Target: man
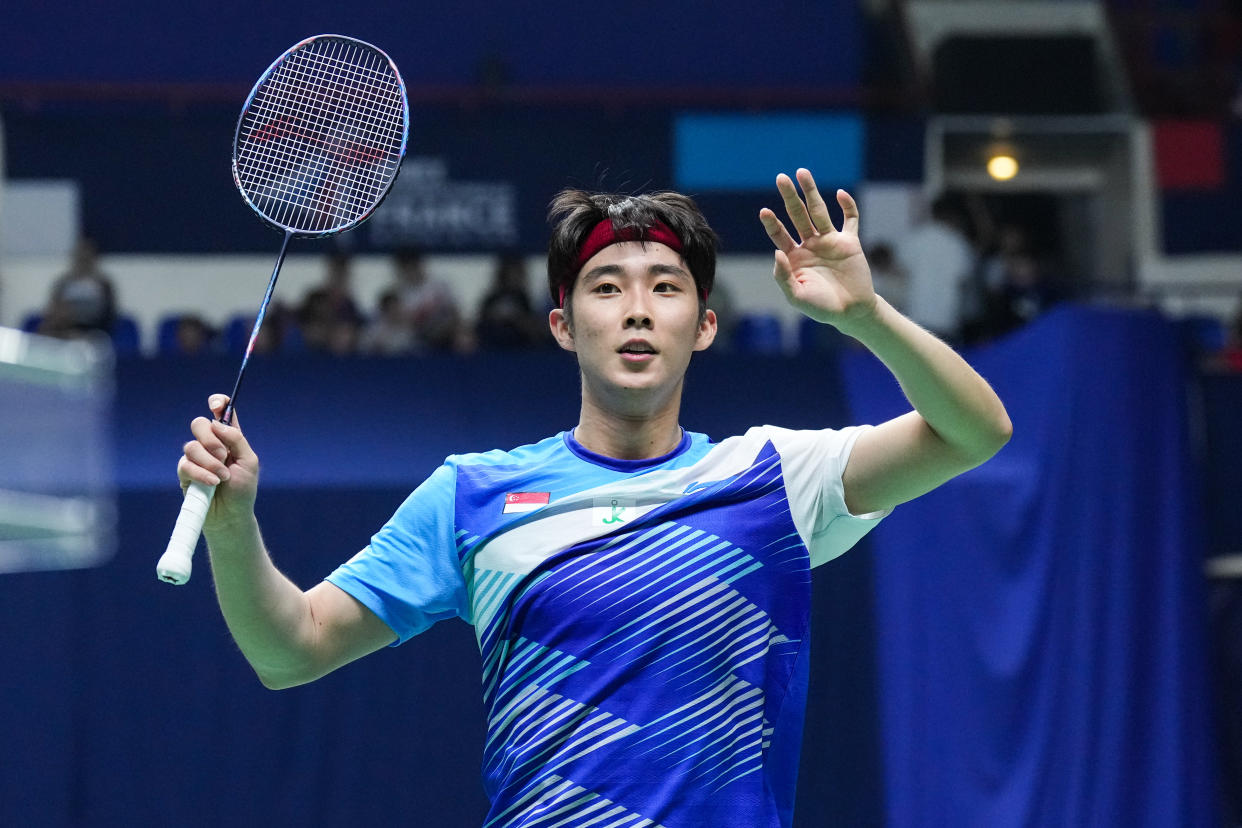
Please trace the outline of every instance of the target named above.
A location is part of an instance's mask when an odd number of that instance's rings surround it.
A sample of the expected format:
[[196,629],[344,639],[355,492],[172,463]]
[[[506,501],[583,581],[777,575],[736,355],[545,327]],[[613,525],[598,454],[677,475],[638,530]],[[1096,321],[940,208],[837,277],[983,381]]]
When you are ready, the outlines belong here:
[[976,252],[966,232],[968,221],[964,212],[956,207],[948,196],[941,195],[931,204],[930,219],[916,227],[896,245],[896,257],[907,278],[907,308],[909,316],[923,327],[953,342],[960,339],[964,319],[976,313],[976,298],[970,294],[971,281],[977,264]]
[[[417,489],[363,551],[305,594],[276,570],[265,553],[253,510],[259,462],[238,428],[198,418],[178,471],[183,482],[221,483],[205,526],[220,603],[237,642],[267,687],[305,683],[380,647],[405,640],[443,618],[459,616],[473,623],[482,654],[489,725],[483,765],[492,826],[575,825],[790,826],[807,681],[810,568],[846,551],[891,508],[990,458],[1010,437],[1009,417],[989,387],[956,353],[876,297],[857,236],[858,210],[851,196],[838,190],[845,223],[837,230],[809,171],[798,170],[798,184],[780,175],[776,183],[800,242],[765,208],[759,218],[776,247],[774,276],[795,308],[858,339],[891,369],[916,410],[879,426],[803,432],[764,426],[718,443],[682,429],[678,419],[684,376],[693,352],[710,347],[717,323],[706,303],[715,274],[715,236],[691,200],[673,193],[626,197],[568,191],[553,202],[554,229],[548,258],[552,332],[560,346],[577,354],[582,384],[581,418],[575,429],[511,451],[452,456]],[[218,414],[226,398],[209,401]]]

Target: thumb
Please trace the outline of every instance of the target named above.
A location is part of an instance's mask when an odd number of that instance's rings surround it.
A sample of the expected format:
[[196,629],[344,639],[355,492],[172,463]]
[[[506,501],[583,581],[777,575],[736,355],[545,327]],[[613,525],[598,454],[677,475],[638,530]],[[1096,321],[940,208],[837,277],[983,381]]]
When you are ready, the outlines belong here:
[[[222,416],[230,400],[229,396],[222,394],[214,394],[209,397],[208,401],[209,407],[213,414],[213,418],[217,421],[223,422]],[[230,425],[240,428],[240,424],[238,418],[236,410],[232,412]]]
[[790,288],[790,281],[792,277],[792,268],[787,255],[784,251],[776,250],[774,254],[774,263],[773,278],[787,293]]

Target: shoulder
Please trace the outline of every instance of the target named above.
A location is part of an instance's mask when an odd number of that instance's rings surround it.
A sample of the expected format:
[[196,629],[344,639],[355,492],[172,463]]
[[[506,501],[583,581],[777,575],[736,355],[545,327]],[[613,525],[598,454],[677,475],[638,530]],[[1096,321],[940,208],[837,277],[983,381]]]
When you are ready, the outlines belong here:
[[509,449],[499,449],[450,455],[445,459],[445,465],[457,469],[472,468],[530,466],[542,464],[567,451],[562,432],[532,443]]
[[851,426],[842,428],[808,429],[794,429],[771,425],[749,427],[744,433],[705,446],[702,461],[711,465],[730,468],[742,466],[751,467],[763,463],[765,458],[778,463],[787,477],[800,480],[804,477],[824,475],[839,476],[859,435],[871,426]]
[[781,453],[813,445],[820,446],[842,446],[853,442],[859,434],[871,426],[856,425],[839,428],[807,429],[795,429],[774,425],[766,424],[749,428],[744,434],[722,441],[721,446],[726,445],[733,441],[739,441],[747,444],[760,443],[770,443]]

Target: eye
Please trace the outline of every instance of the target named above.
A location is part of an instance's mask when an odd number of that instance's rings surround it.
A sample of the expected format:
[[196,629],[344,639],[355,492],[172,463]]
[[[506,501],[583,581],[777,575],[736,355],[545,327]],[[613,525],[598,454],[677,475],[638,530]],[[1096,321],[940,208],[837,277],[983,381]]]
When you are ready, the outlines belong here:
[[615,284],[607,282],[601,282],[595,286],[592,290],[593,293],[609,294],[615,293],[619,293],[619,289]]
[[658,293],[677,293],[682,292],[682,288],[678,283],[664,281],[656,284],[654,291]]

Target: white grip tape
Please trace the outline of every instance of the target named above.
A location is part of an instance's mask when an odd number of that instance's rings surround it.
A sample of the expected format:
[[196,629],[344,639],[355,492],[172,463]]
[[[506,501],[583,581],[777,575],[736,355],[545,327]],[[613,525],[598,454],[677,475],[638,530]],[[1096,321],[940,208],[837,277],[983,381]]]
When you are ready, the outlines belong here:
[[216,487],[192,481],[187,489],[182,506],[166,550],[157,564],[157,576],[162,581],[177,585],[185,584],[189,579],[192,569],[192,559],[208,509],[213,498]]

